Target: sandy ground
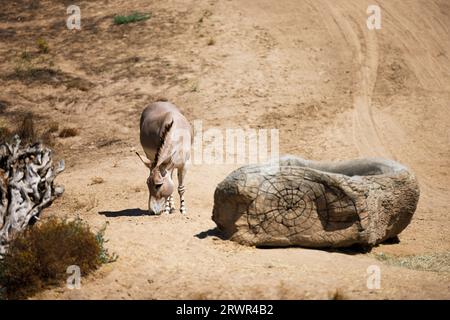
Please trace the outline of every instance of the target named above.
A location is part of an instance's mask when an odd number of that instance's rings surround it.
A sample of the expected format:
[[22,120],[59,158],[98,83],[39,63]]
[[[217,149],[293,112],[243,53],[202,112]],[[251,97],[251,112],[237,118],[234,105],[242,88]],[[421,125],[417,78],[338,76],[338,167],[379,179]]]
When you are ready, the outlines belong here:
[[[282,0],[116,1],[79,1],[82,14],[82,31],[69,31],[65,26],[67,1],[22,0],[13,2],[1,1],[0,20],[0,99],[1,125],[13,127],[25,111],[33,111],[40,128],[55,120],[63,127],[76,127],[81,131],[77,137],[55,140],[56,156],[66,160],[67,170],[57,179],[67,190],[43,215],[79,216],[97,229],[109,222],[106,234],[109,249],[119,255],[119,259],[84,279],[80,290],[56,288],[37,295],[37,299],[213,299],[218,298],[325,299],[338,289],[346,298],[405,299],[450,298],[450,274],[443,272],[422,271],[387,265],[374,258],[380,252],[396,255],[441,253],[450,251],[449,193],[450,135],[449,127],[450,77],[450,2],[443,0],[376,1],[382,7],[382,29],[370,32],[366,26],[366,9],[373,1]],[[280,132],[280,151],[313,159],[336,160],[370,156],[389,157],[406,164],[417,174],[421,188],[421,198],[413,222],[400,236],[400,243],[375,247],[370,254],[320,251],[300,248],[278,249],[254,249],[219,239],[211,231],[215,226],[211,219],[214,186],[238,165],[193,165],[187,177],[187,215],[147,216],[144,211],[147,205],[146,170],[131,150],[140,150],[138,138],[138,119],[145,104],[159,97],[165,97],[179,106],[191,121],[202,120],[204,128],[278,128]],[[18,77],[16,71],[23,51],[31,52],[33,63],[46,70],[30,78]],[[111,17],[135,10],[153,13],[148,21],[115,27]],[[381,290],[368,290],[366,268],[378,264],[382,270]],[[39,36],[47,41],[51,50],[45,54],[34,53]],[[104,183],[92,184],[94,177],[102,177]]]

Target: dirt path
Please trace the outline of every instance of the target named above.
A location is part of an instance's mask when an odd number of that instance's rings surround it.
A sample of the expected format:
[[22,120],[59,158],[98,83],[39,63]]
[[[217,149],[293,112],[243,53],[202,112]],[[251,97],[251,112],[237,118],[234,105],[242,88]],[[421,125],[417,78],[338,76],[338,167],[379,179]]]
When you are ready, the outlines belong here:
[[[52,289],[35,298],[101,299],[230,298],[326,298],[338,289],[348,298],[450,298],[450,273],[413,270],[384,264],[373,256],[382,252],[397,255],[450,252],[449,193],[450,135],[448,130],[450,91],[450,44],[448,40],[450,7],[445,1],[379,1],[382,8],[382,30],[370,31],[366,28],[366,10],[371,1],[277,1],[173,1],[149,3],[143,0],[128,1],[109,1],[107,8],[96,2],[81,2],[85,28],[79,33],[70,33],[52,19],[46,20],[48,8],[41,7],[22,24],[8,20],[0,23],[1,30],[15,29],[29,47],[38,35],[28,27],[37,21],[52,45],[52,58],[67,81],[78,76],[76,88],[6,79],[0,80],[5,89],[0,99],[8,102],[7,116],[12,119],[29,107],[42,115],[41,123],[52,120],[82,129],[79,137],[57,140],[56,149],[69,166],[59,180],[66,188],[65,195],[45,212],[49,214],[79,216],[97,228],[108,222],[108,248],[119,255],[119,260],[103,267],[93,275],[82,280],[82,290]],[[280,151],[315,159],[346,159],[367,156],[391,157],[410,166],[419,178],[422,192],[418,210],[412,223],[401,235],[399,244],[381,245],[370,254],[350,254],[295,248],[266,250],[243,247],[217,238],[211,231],[216,225],[210,220],[215,186],[237,165],[194,165],[187,176],[187,216],[176,214],[156,217],[143,215],[147,203],[146,170],[130,150],[139,149],[137,121],[143,105],[160,95],[180,105],[190,120],[202,120],[203,128],[280,128]],[[139,26],[111,26],[111,16],[136,9],[152,12],[152,18]],[[382,272],[381,290],[367,290],[367,267],[379,264]],[[3,47],[1,67],[12,71],[15,50]],[[13,49],[15,41],[4,31],[0,35]],[[92,184],[92,179],[99,176],[105,183]],[[59,10],[60,6],[50,1],[45,4]],[[8,7],[4,12],[16,12]]]

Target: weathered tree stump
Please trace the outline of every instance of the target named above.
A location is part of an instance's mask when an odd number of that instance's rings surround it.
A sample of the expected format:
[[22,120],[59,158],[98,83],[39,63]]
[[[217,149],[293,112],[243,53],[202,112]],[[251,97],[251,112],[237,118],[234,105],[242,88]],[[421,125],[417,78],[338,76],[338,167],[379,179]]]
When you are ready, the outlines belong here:
[[381,159],[364,159],[330,163],[310,161],[286,155],[277,163],[243,167],[233,172],[216,187],[214,198],[213,219],[224,236],[242,244],[256,246],[298,246],[318,248],[331,247],[344,247],[356,244],[373,246],[397,235],[409,224],[415,211],[419,196],[418,184],[414,175],[398,162]]
[[64,170],[64,162],[61,160],[56,168],[52,163],[52,154],[51,150],[38,143],[21,147],[19,136],[15,136],[12,143],[4,143],[0,145],[0,254],[3,254],[7,248],[8,242],[17,234],[26,228],[32,218],[38,219],[39,214],[43,208],[48,207],[55,199],[63,193],[64,188],[60,186],[55,186],[53,182],[55,178],[60,172]]

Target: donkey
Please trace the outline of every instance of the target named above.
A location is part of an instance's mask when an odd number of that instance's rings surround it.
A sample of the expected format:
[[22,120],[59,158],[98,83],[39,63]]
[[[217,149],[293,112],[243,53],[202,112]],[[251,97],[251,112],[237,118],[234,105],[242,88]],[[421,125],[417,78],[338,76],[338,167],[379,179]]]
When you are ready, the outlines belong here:
[[171,213],[175,210],[173,197],[174,185],[172,178],[175,167],[177,169],[178,183],[178,191],[180,198],[180,212],[185,215],[186,209],[184,201],[184,194],[185,190],[184,181],[188,166],[192,141],[192,130],[188,120],[184,117],[176,106],[168,102],[157,101],[151,104],[144,109],[141,115],[140,122],[140,142],[146,155],[146,159],[142,157],[136,152],[140,159],[150,170],[149,176],[147,180],[147,184],[149,191],[149,199],[148,206],[149,214],[159,215],[163,211],[167,213]]

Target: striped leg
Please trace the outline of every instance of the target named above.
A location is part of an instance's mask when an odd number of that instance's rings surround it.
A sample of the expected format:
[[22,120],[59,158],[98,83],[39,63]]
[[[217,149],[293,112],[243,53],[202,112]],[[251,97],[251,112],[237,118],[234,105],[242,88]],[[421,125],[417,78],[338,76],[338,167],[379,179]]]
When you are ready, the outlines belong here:
[[165,214],[169,214],[171,210],[170,205],[170,201],[172,196],[168,196],[170,197],[167,199],[166,199],[164,212]]
[[185,202],[184,198],[185,186],[179,186],[178,189],[179,194],[180,198],[180,210],[181,214],[185,214],[186,212]]
[[[167,199],[165,203],[165,208],[164,212],[169,214],[174,212],[175,210],[174,199],[173,195],[170,195]],[[173,169],[170,173],[172,179],[173,173]]]
[[178,187],[178,191],[180,198],[180,211],[182,214],[186,214],[186,210],[184,196],[185,189],[184,182],[184,178],[186,174],[187,168],[186,166],[182,166],[184,167],[178,169],[177,171],[178,177],[178,182],[179,186]]
[[172,194],[168,199],[169,205],[169,213],[173,213],[175,210],[174,198]]

